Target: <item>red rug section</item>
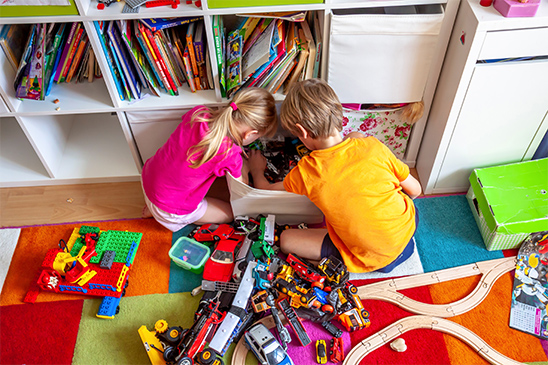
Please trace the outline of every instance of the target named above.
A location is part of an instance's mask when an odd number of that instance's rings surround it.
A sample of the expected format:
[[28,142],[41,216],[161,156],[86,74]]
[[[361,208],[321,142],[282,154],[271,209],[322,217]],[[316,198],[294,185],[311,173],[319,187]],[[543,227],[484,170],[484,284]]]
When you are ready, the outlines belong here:
[[2,306],[0,318],[0,363],[5,364],[71,364],[72,360],[82,312],[83,300],[72,300],[68,301],[49,302],[30,304]]
[[[406,352],[397,352],[391,349],[389,344],[385,345],[378,349],[373,351],[362,360],[360,364],[413,364],[434,365],[451,364],[442,332],[422,329],[408,331],[400,336],[405,340],[407,347]],[[356,346],[359,342],[391,325],[402,318],[407,317],[414,314],[400,308],[387,302],[376,300],[362,300],[364,307],[369,313],[371,324],[368,328],[351,333],[352,347]],[[433,303],[428,287],[419,287],[410,289],[402,290],[401,293],[415,300],[426,303]],[[352,283],[357,286],[363,285],[382,280],[357,280]]]

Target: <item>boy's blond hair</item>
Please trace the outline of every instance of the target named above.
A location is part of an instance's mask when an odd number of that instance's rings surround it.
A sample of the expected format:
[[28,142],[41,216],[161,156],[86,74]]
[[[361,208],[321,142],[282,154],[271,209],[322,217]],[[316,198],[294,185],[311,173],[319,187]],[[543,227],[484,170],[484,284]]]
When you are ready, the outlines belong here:
[[275,101],[271,93],[264,89],[254,87],[245,89],[236,94],[231,103],[217,110],[209,110],[205,109],[201,112],[194,114],[191,120],[192,123],[201,122],[207,122],[209,125],[209,132],[204,139],[190,149],[188,158],[191,162],[191,167],[197,168],[211,160],[219,151],[225,137],[230,137],[234,143],[241,147],[243,144],[242,136],[238,128],[240,126],[247,126],[252,130],[257,130],[260,136],[271,136],[277,131],[277,117]]
[[324,81],[320,79],[309,79],[297,83],[289,90],[281,107],[280,117],[282,126],[294,135],[299,135],[299,130],[296,126],[297,122],[309,133],[312,138],[326,138],[342,130],[342,118],[343,120],[342,106],[337,96],[332,88]]

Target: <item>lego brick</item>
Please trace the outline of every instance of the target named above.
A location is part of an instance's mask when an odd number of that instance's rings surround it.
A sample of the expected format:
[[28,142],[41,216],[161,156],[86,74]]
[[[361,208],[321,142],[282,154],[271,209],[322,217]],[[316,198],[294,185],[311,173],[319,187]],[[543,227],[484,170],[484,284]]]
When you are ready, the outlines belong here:
[[100,268],[105,269],[111,269],[113,263],[116,255],[116,252],[112,250],[108,250],[104,251],[103,256],[100,263]]

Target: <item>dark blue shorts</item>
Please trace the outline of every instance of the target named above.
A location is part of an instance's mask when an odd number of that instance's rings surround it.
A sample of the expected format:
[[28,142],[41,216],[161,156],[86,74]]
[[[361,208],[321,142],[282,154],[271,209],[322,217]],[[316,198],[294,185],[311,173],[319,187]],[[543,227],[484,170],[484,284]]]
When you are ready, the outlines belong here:
[[[411,256],[414,251],[415,242],[414,241],[414,235],[410,240],[401,254],[392,262],[388,265],[375,271],[377,272],[386,273],[390,272],[397,266],[405,261]],[[323,240],[321,251],[321,258],[332,256],[334,256],[340,260],[343,261],[340,253],[333,243],[329,235],[330,234],[326,234]],[[419,217],[416,209],[415,221],[416,219],[416,227],[418,227],[419,221]]]

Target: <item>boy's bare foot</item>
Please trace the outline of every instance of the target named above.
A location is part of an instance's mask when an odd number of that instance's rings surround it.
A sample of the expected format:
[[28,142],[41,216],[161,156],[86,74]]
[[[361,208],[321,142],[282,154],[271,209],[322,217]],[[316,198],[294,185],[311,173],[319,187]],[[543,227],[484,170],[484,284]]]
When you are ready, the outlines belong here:
[[153,217],[150,211],[146,205],[145,205],[142,211],[142,218],[144,219],[148,218],[152,218]]

